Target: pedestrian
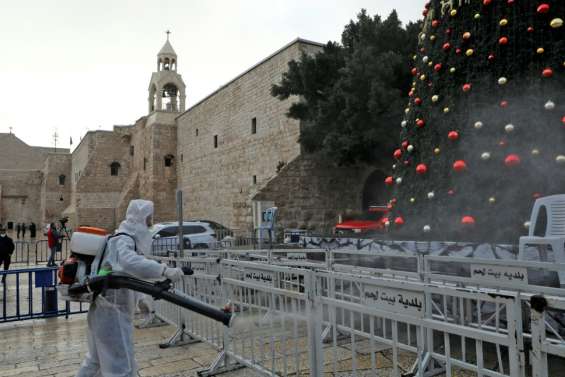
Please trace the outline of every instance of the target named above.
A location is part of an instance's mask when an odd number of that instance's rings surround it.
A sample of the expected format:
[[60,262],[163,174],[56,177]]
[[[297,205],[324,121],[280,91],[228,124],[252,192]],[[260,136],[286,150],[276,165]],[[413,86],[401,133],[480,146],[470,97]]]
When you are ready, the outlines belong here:
[[36,238],[36,233],[37,231],[36,224],[32,222],[30,225],[29,230],[30,228],[30,237],[32,238]]
[[21,225],[22,233],[22,238],[25,238],[26,231],[27,225],[26,227],[26,223],[22,223]]
[[59,232],[58,232],[54,223],[51,223],[47,234],[48,241],[48,245],[50,252],[50,254],[47,265],[49,267],[55,266],[55,254],[56,254],[59,243],[59,237],[60,239]]
[[17,223],[16,227],[17,235],[17,239],[21,238],[20,237],[21,229],[21,223]]
[[[110,289],[97,296],[96,300],[90,305],[87,318],[88,328],[88,352],[76,377],[109,376],[129,377],[137,375],[137,365],[134,357],[133,340],[133,315],[135,308],[135,292],[127,289]],[[100,265],[113,271],[120,271],[141,279],[153,279],[166,278],[172,281],[178,281],[182,279],[183,273],[180,268],[171,268],[152,260],[146,258],[142,255],[150,249],[152,238],[149,229],[152,223],[154,209],[153,202],[144,200],[131,200],[126,213],[126,218],[119,226],[118,233],[126,233],[111,238],[106,246],[106,253]]]
[[[13,254],[15,246],[11,238],[7,234],[5,229],[1,223],[0,225],[0,266],[4,265],[3,266],[6,272],[9,268],[12,254]],[[6,276],[4,273],[1,280],[2,284],[5,284],[6,280]]]

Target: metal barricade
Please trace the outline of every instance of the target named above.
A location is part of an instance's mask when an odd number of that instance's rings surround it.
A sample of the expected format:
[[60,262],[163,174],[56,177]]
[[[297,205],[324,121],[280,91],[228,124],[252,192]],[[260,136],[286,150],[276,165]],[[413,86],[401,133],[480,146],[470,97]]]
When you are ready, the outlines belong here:
[[[565,368],[565,292],[546,278],[564,270],[564,265],[538,262],[379,253],[379,258],[392,258],[368,263],[369,252],[317,250],[252,250],[208,250],[205,256],[159,259],[175,266],[190,265],[197,272],[178,287],[184,293],[218,307],[230,303],[236,315],[235,327],[228,329],[199,315],[162,303],[157,314],[192,338],[207,342],[219,350],[218,360],[202,375],[210,375],[245,365],[264,375],[279,376],[308,374],[312,376],[333,375],[379,375],[378,369],[387,369],[386,376],[468,375],[507,377],[522,377],[531,369],[536,377],[558,376]],[[543,309],[529,303],[542,295],[548,300]]]
[[[46,263],[48,262],[50,255],[50,250],[47,240],[39,240],[35,242],[35,264]],[[59,262],[64,260],[69,257],[70,253],[69,240],[65,238],[61,240],[61,251],[57,251],[55,254],[55,262]]]
[[5,278],[6,282],[0,285],[0,300],[1,306],[0,319],[0,323],[58,316],[68,316],[72,314],[83,313],[88,310],[88,304],[64,302],[58,299],[55,287],[56,281],[56,268],[32,268],[30,269],[17,269],[5,271],[0,271],[0,277]]
[[11,263],[19,263],[29,265],[30,261],[30,241],[20,241],[16,240],[14,243],[14,252],[11,258]]

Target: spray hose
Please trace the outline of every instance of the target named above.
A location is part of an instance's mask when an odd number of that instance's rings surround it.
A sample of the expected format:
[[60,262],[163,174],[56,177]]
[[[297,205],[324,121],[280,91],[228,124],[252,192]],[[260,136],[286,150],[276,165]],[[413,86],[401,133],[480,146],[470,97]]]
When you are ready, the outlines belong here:
[[70,286],[68,291],[70,295],[78,295],[86,293],[93,293],[96,295],[101,293],[108,289],[129,289],[150,295],[155,299],[161,299],[197,313],[222,323],[226,326],[230,326],[232,319],[232,313],[217,308],[177,291],[171,291],[171,280],[167,280],[155,283],[151,283],[125,275],[115,274],[112,273],[105,276],[97,276],[89,279],[81,284],[74,284]]

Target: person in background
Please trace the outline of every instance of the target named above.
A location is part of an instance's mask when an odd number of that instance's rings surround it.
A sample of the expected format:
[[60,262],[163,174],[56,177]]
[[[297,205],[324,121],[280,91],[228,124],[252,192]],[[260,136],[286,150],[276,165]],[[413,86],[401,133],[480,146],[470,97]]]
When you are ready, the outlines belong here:
[[59,243],[59,237],[60,239],[59,232],[58,232],[54,223],[51,223],[47,234],[48,241],[48,245],[50,252],[49,260],[48,261],[47,266],[50,267],[55,266],[55,256]]
[[[4,265],[3,266],[6,272],[9,268],[12,254],[13,254],[15,246],[12,240],[6,233],[6,230],[1,223],[0,226],[0,266]],[[6,275],[2,275],[1,281],[4,285],[6,281]]]
[[[78,372],[76,377],[92,377],[97,376],[128,377],[137,375],[137,367],[134,355],[133,340],[133,316],[136,303],[136,293],[127,289],[111,289],[97,296],[96,300],[90,305],[87,318],[88,326],[88,352]],[[154,208],[153,202],[144,200],[131,200],[126,213],[126,218],[120,225],[116,235],[109,240],[106,246],[106,253],[99,264],[103,269],[108,269],[114,272],[122,272],[140,279],[169,279],[174,282],[181,280],[184,274],[180,268],[170,268],[153,260],[148,259],[143,256],[151,247],[152,239],[149,228],[152,224]]]
[[30,237],[32,238],[36,238],[36,234],[37,230],[35,223],[32,222],[30,225],[29,230],[30,228]]
[[27,230],[27,226],[25,222],[21,224],[22,234],[22,238],[25,238],[26,230]]
[[21,238],[20,237],[21,229],[21,223],[17,223],[16,226],[17,235],[17,239]]

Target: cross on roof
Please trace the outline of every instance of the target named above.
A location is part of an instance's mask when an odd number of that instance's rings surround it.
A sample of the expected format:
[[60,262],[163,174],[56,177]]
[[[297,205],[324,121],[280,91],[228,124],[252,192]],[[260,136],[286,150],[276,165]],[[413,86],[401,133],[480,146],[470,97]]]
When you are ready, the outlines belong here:
[[166,31],[167,37],[167,42],[169,39],[169,34],[170,34],[172,33],[168,30]]

